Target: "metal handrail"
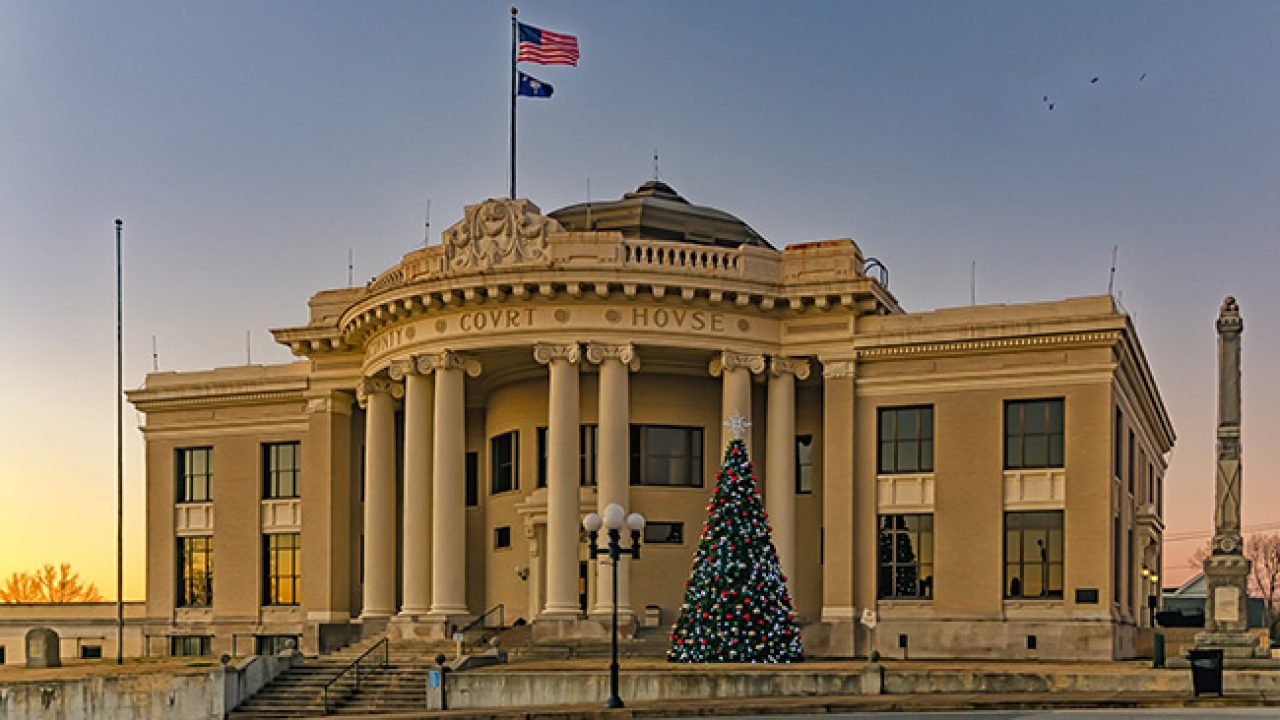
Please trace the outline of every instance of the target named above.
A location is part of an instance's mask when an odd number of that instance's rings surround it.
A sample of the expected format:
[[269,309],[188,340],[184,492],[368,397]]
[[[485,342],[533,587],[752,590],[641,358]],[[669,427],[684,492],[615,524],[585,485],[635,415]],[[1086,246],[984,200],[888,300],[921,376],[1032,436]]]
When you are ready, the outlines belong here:
[[347,675],[354,672],[354,686],[353,691],[358,691],[362,682],[361,671],[361,663],[376,651],[381,649],[381,658],[374,667],[386,668],[389,664],[389,639],[384,637],[365,651],[325,684],[322,689],[322,698],[325,715],[329,714],[332,710],[332,704],[330,700],[331,687],[335,685]]
[[[500,631],[505,628],[505,604],[499,603],[468,624],[459,631],[461,635],[464,648],[478,646],[485,642],[494,635],[487,634],[489,630]],[[497,619],[497,625],[491,625],[490,621],[495,615]],[[474,634],[474,640],[468,638]]]

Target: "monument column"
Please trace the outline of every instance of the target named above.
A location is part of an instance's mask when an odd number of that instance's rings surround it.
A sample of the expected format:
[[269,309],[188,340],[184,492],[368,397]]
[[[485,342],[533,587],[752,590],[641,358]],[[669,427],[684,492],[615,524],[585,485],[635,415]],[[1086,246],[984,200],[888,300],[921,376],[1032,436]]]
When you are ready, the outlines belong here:
[[833,625],[830,652],[837,655],[852,655],[855,650],[856,615],[855,584],[856,558],[856,517],[854,452],[855,440],[855,385],[856,361],[852,359],[823,359],[823,432],[822,437],[823,471],[822,502],[823,531],[826,561],[822,566],[822,598],[821,621]]
[[390,378],[405,381],[404,448],[402,503],[403,510],[402,545],[403,558],[401,615],[409,616],[424,615],[429,612],[431,603],[431,543],[432,463],[434,383],[430,362],[420,357],[394,362],[389,369]]
[[[616,503],[630,510],[629,411],[629,373],[639,369],[639,360],[631,344],[612,345],[592,343],[586,349],[587,361],[599,365],[597,476],[597,512],[602,514],[609,503]],[[606,614],[612,612],[612,561],[603,554],[597,561],[596,601],[591,614]],[[620,614],[633,614],[629,599],[630,557],[623,556],[618,574],[618,610]]]
[[542,617],[553,619],[578,618],[580,611],[577,588],[578,572],[579,485],[578,480],[580,419],[579,410],[579,372],[580,348],[577,343],[559,344],[538,343],[533,350],[535,360],[548,366],[549,380],[547,450],[547,573],[546,602]]
[[[764,373],[765,367],[764,355],[753,355],[724,350],[712,360],[709,366],[711,376],[722,377],[722,423],[737,415],[750,422],[752,416],[751,387],[751,375]],[[720,459],[733,437],[731,430],[722,424],[720,445],[716,451],[716,457]],[[742,439],[750,451],[750,438],[748,433]]]
[[366,408],[364,520],[364,566],[362,618],[388,618],[395,612],[396,586],[396,546],[395,531],[396,521],[395,400],[403,395],[402,385],[383,378],[364,378],[356,390],[361,406]]
[[1243,324],[1236,300],[1228,295],[1222,304],[1216,324],[1218,334],[1219,380],[1216,481],[1215,486],[1215,529],[1211,555],[1203,562],[1207,584],[1205,632],[1196,635],[1196,647],[1223,649],[1225,657],[1252,658],[1258,651],[1256,639],[1247,632],[1247,589],[1251,563],[1244,557],[1241,529],[1242,468],[1241,463],[1241,386],[1240,355]]
[[809,361],[800,359],[776,357],[771,359],[767,391],[767,448],[765,468],[765,506],[784,576],[788,578],[794,605],[795,519],[795,381],[807,379],[810,373]]
[[465,415],[464,374],[473,378],[481,373],[480,363],[449,351],[425,356],[425,361],[435,373],[432,497],[431,615],[443,618],[469,614],[466,598]]

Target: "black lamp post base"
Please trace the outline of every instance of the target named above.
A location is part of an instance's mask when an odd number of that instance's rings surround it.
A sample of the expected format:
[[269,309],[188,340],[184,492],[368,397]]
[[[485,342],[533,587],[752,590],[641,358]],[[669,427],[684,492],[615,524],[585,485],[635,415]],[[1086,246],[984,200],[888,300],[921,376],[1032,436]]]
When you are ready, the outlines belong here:
[[605,704],[605,707],[609,709],[619,709],[625,707],[623,702],[618,696],[613,696],[608,699]]

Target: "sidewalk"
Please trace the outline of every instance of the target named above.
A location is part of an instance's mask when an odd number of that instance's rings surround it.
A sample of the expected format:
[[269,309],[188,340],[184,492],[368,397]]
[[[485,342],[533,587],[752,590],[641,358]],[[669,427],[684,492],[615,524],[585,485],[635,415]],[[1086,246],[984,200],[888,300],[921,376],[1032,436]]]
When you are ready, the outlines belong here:
[[[1088,694],[1042,693],[1014,694],[969,693],[956,694],[762,698],[746,699],[734,698],[697,701],[636,703],[624,709],[608,710],[596,705],[551,706],[532,708],[480,709],[377,715],[378,720],[414,720],[430,718],[470,718],[478,720],[575,720],[645,718],[709,717],[735,715],[781,715],[911,711],[1020,710],[1093,708],[1147,708],[1280,706],[1280,693],[1234,693],[1222,698],[1167,694]],[[353,720],[374,717],[366,715],[329,715],[327,720]]]

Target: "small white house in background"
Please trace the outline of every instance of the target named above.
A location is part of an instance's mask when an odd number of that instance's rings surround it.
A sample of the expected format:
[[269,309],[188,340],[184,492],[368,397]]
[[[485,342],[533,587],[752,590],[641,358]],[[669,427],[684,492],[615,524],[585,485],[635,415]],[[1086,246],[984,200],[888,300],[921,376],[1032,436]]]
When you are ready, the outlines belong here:
[[[116,604],[112,602],[91,602],[84,603],[0,603],[0,664],[23,665],[26,661],[25,638],[28,631],[40,627],[52,628],[59,636],[60,656],[63,660],[109,658],[116,655]],[[143,629],[145,602],[126,602],[124,606],[124,657],[137,657],[142,655],[145,647]]]
[[[1207,583],[1205,575],[1201,571],[1174,590],[1164,589],[1162,606],[1165,611],[1178,611],[1186,615],[1198,615],[1203,618],[1207,593]],[[1247,612],[1248,628],[1266,628],[1265,615],[1265,599],[1251,596],[1247,600]]]

